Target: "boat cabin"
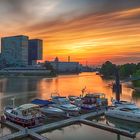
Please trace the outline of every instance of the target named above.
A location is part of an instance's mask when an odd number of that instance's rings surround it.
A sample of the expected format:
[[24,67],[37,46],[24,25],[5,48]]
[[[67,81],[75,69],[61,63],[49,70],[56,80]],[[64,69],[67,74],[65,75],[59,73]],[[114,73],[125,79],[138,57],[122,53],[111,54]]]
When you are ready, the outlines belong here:
[[108,103],[107,99],[105,98],[105,94],[101,93],[89,93],[85,95],[86,96],[82,98],[83,105],[84,104],[89,104],[102,105],[100,106],[104,105],[107,105]]
[[22,105],[12,110],[11,113],[17,115],[28,116],[32,115],[32,116],[36,115],[39,111],[39,106],[38,105],[30,104],[25,104],[23,105]]
[[61,104],[59,105],[64,104],[70,104],[70,101],[65,97],[59,96],[55,96],[57,97],[52,98],[52,101],[56,104]]

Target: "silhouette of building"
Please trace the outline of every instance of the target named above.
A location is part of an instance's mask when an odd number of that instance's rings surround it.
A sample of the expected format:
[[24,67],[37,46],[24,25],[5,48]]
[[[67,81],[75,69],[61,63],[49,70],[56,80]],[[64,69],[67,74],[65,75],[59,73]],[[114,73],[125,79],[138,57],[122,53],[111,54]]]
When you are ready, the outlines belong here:
[[32,63],[42,59],[42,53],[43,51],[42,40],[38,39],[31,39],[30,41],[28,36],[21,35],[17,35],[19,36],[13,36],[5,37],[1,38],[1,46],[0,63],[0,67],[6,67],[13,66],[11,67],[23,66],[34,65],[34,63]]
[[17,65],[24,66],[28,65],[28,36],[20,35],[18,36],[3,37],[1,40],[1,55],[2,57],[5,61],[6,65]]
[[28,64],[31,65],[35,63],[36,63],[37,60],[42,60],[42,56],[43,46],[43,41],[39,39],[32,39],[30,40],[29,40],[28,55],[29,56],[28,59]]
[[52,65],[54,70],[58,73],[79,73],[81,68],[80,64],[78,63],[80,62],[73,62],[67,61],[69,62],[59,61],[58,57],[57,57],[53,60],[55,61],[52,61],[48,62]]

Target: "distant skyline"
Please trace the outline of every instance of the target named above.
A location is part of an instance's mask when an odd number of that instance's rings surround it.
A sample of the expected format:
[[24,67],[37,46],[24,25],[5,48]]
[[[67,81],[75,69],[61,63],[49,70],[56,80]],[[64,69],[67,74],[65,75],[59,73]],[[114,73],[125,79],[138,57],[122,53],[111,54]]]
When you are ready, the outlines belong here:
[[44,45],[43,60],[52,60],[57,56],[61,60],[66,61],[70,55],[72,61],[78,61],[83,64],[86,64],[86,60],[90,64],[94,64],[99,65],[104,62],[108,60],[118,64],[135,62],[134,63],[140,62],[140,0],[0,0],[0,37],[17,35],[21,34],[30,36],[32,38],[39,38],[44,41]]

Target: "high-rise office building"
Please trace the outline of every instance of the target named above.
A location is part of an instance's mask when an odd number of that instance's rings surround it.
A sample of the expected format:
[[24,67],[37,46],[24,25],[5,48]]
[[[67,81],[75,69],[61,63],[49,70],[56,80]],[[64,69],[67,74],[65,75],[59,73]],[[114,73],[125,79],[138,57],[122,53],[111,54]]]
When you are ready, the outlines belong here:
[[43,46],[43,41],[39,39],[32,39],[30,40],[29,41],[28,54],[29,58],[28,59],[28,64],[31,65],[32,65],[34,61],[41,60],[42,60],[42,56]]
[[3,37],[1,40],[1,53],[4,59],[5,59],[5,63],[9,65],[25,66],[28,65],[28,36],[20,35],[18,36]]

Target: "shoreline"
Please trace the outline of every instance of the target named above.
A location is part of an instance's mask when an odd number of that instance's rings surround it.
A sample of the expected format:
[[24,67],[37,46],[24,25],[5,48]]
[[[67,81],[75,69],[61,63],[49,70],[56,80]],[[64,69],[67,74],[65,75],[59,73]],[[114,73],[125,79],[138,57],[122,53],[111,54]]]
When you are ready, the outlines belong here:
[[[135,86],[133,82],[134,81],[129,81],[132,82],[132,88],[139,92],[140,92],[140,86]],[[102,76],[101,75],[102,79],[107,80],[115,80],[115,77],[112,76],[108,77]],[[122,81],[128,78],[123,77],[120,77],[120,81]]]
[[29,74],[18,73],[16,74],[6,74],[8,75],[4,74],[0,74],[0,78],[4,78],[15,77],[38,77],[51,78],[63,75],[77,75],[81,73],[81,72],[77,73],[66,73],[52,74],[34,74],[36,73],[32,74],[31,73]]

